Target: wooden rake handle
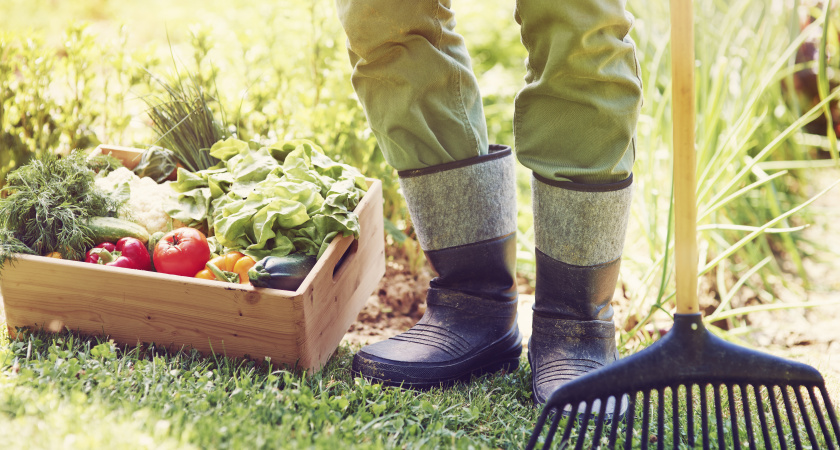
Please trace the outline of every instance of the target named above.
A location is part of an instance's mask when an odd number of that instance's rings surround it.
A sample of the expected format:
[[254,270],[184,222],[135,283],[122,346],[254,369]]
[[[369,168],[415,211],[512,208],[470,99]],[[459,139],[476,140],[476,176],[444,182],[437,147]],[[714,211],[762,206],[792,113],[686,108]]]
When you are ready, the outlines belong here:
[[693,0],[670,0],[672,68],[672,102],[674,161],[673,171],[674,181],[675,224],[676,301],[678,314],[693,314],[699,312],[699,302],[697,294],[698,256],[696,233],[696,177],[694,71],[694,47]]

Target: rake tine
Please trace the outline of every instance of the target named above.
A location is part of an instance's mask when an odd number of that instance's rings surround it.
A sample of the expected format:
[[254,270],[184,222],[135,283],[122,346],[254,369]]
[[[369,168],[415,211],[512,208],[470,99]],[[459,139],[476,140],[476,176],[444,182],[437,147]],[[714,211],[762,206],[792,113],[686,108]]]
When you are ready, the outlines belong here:
[[535,448],[538,438],[541,433],[551,409],[549,408],[545,408],[540,415],[536,424],[534,432],[532,434],[526,447],[527,449],[531,449]]
[[755,386],[754,384],[753,388],[757,398],[756,407],[758,413],[759,419],[759,424],[761,425],[765,448],[771,445],[771,442],[768,427],[767,428],[766,414],[763,407],[764,404],[761,391],[761,385]]
[[802,448],[798,427],[796,423],[796,418],[792,409],[791,402],[789,396],[788,390],[788,386],[781,387],[783,400],[787,414],[788,420],[790,427],[792,435],[796,448]]
[[[579,403],[575,402],[574,404],[568,417],[569,418],[564,429],[564,432],[561,438],[561,443],[565,443],[568,442],[573,424],[575,423],[575,418],[577,417],[577,413],[579,409]],[[550,441],[543,447],[548,448]],[[562,410],[558,410],[561,412],[557,414],[562,413]]]
[[664,406],[665,402],[664,395],[664,388],[659,388],[657,392],[657,450],[664,450]]
[[[610,425],[609,440],[608,448],[614,449],[616,444],[618,423],[620,422],[619,417],[621,406],[625,395],[620,396],[620,400],[616,399],[616,406],[613,413],[612,420]],[[632,414],[628,406],[627,414]]]
[[728,400],[729,406],[731,423],[732,427],[731,432],[732,432],[733,450],[740,450],[740,442],[738,422],[737,413],[735,405],[735,398],[734,393],[735,385],[727,385]]
[[[562,417],[562,409],[557,409],[551,423],[543,448],[546,449],[550,447],[552,441],[557,429],[559,422]],[[567,423],[567,428],[572,420],[571,421],[571,417]]]
[[644,393],[643,414],[643,423],[641,433],[641,440],[642,450],[647,450],[648,446],[649,436],[650,414],[650,391],[646,390]]
[[691,384],[686,385],[685,397],[687,412],[687,433],[688,443],[690,447],[694,447],[695,442],[694,431],[694,413],[693,396],[694,386],[695,385]]
[[627,413],[626,435],[625,442],[625,450],[631,450],[632,446],[634,428],[634,424],[636,411],[636,401],[638,394],[637,390],[630,396]]
[[[594,431],[593,438],[593,446],[600,442],[604,420],[606,414],[606,410],[609,398],[609,395],[606,399],[601,398],[601,404],[596,423],[596,427]],[[617,413],[614,407],[613,415],[617,417]]]
[[786,450],[787,446],[783,429],[783,424],[780,417],[779,410],[776,397],[775,386],[769,386],[769,394],[768,392],[772,412],[775,423],[775,426],[781,450]]
[[583,418],[580,423],[581,424],[575,448],[577,450],[582,450],[585,439],[587,432],[587,427],[591,417],[593,402],[587,400]]
[[722,406],[719,385],[714,383],[712,386],[714,403],[715,407],[715,415],[718,439],[718,448],[725,448],[725,440],[723,427],[724,427],[722,415]]
[[678,385],[671,388],[672,394],[672,425],[673,433],[672,444],[675,449],[679,447],[680,428],[679,421],[679,385]]
[[[824,384],[819,387],[823,399],[823,403],[827,409],[832,426],[834,431],[835,439],[840,442],[840,423],[839,423]],[[827,434],[826,434],[827,442],[831,437]]]
[[809,388],[808,391],[811,401],[813,407],[816,413],[823,434],[826,438],[826,441],[831,450],[835,449],[833,445],[830,438],[830,432],[826,424],[822,409],[813,392],[812,388]]
[[[742,383],[739,387],[741,395],[741,399],[745,418],[747,433],[747,438],[750,446],[750,450],[756,450],[755,440],[756,440],[752,422],[747,385]],[[753,390],[754,394],[755,390]]]
[[708,432],[709,431],[708,420],[708,408],[706,390],[707,384],[703,384],[699,386],[700,390],[701,408],[701,431],[703,442],[703,446],[704,450],[708,450],[710,447]]
[[801,386],[794,389],[797,402],[799,406],[804,425],[806,429],[810,443],[813,448],[817,448],[817,440],[807,412],[807,408],[804,402],[801,392]]

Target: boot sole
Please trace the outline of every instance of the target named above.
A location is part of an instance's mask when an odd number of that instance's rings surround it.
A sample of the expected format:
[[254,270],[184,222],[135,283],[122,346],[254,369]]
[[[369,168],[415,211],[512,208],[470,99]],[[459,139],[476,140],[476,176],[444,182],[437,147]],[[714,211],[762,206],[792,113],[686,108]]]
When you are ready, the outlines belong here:
[[[426,390],[438,387],[448,387],[460,381],[468,381],[474,376],[480,376],[504,370],[510,372],[518,369],[522,350],[521,339],[517,329],[515,334],[507,337],[487,347],[472,358],[451,364],[404,366],[400,367],[391,362],[368,358],[358,353],[354,358],[351,370],[351,374],[355,377],[362,377],[374,383],[381,384],[385,386],[398,387],[415,390]],[[466,366],[463,370],[453,375],[438,377],[406,377],[404,372],[413,370],[426,372],[445,369],[457,365]],[[390,377],[378,376],[362,371],[363,366],[369,369],[380,365],[391,366],[391,370],[376,368],[372,370],[383,372],[387,370],[394,375]],[[505,350],[499,352],[500,347]],[[485,360],[492,357],[490,361]],[[509,344],[513,340],[513,345]],[[414,378],[409,380],[405,378]]]

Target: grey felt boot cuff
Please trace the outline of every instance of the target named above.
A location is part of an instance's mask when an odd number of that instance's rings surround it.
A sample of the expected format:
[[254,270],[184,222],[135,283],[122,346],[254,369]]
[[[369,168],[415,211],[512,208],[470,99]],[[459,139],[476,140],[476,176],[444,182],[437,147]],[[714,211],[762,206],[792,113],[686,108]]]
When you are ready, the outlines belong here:
[[516,231],[516,205],[515,160],[509,146],[491,145],[488,154],[469,159],[423,169],[399,171],[400,182],[421,247],[425,250],[437,250],[475,243],[504,236]]
[[579,266],[592,266],[616,260],[622,254],[632,198],[632,175],[622,182],[609,184],[589,185],[549,180],[534,174],[532,181],[532,190],[535,236],[535,246],[547,256],[567,264]]

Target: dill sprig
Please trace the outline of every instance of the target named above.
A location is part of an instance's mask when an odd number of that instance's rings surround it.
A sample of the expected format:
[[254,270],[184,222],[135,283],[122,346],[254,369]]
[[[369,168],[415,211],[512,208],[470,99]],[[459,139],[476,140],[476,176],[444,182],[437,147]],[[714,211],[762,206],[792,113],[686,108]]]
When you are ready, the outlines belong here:
[[[80,260],[87,249],[93,245],[93,233],[84,223],[91,217],[112,215],[119,206],[118,202],[95,188],[94,173],[88,166],[83,151],[75,151],[63,158],[47,153],[21,167],[9,175],[5,189],[10,194],[0,201],[0,230],[4,230],[4,236],[13,238],[36,254],[43,255],[52,252],[60,252],[65,259]],[[10,248],[20,248],[16,242],[11,241]],[[0,257],[7,258],[4,251]]]
[[18,239],[9,230],[0,229],[0,275],[2,274],[2,270],[6,262],[14,262],[15,255],[20,254],[36,254],[33,250],[27,246]]
[[95,172],[103,172],[106,174],[119,168],[124,167],[122,161],[109,154],[99,154],[92,157],[87,157],[86,162],[87,166]]

